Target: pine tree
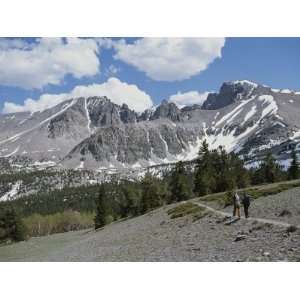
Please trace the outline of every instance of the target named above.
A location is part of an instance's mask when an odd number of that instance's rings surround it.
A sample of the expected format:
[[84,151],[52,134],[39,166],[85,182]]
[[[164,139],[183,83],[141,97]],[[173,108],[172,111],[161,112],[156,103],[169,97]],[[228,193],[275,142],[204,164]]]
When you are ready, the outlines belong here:
[[209,150],[206,140],[204,140],[199,150],[198,157],[196,163],[195,169],[194,188],[194,192],[199,196],[205,195],[212,192],[213,191],[215,187],[215,183],[214,172],[212,164],[211,153]]
[[99,195],[97,200],[96,203],[96,215],[94,219],[95,226],[95,230],[96,229],[103,227],[106,223],[106,219],[108,214],[107,211],[107,207],[105,202],[107,201],[105,185],[103,183],[100,187],[99,191]]
[[28,235],[28,231],[20,215],[16,214],[15,215],[15,227],[12,236],[15,241],[22,241],[26,240]]
[[233,189],[234,188],[236,183],[233,174],[234,166],[231,161],[231,155],[227,154],[226,150],[221,146],[215,151],[213,151],[214,156],[213,157],[213,169],[215,174],[214,175],[216,179],[216,187],[215,192],[220,192]]
[[170,190],[171,194],[170,196],[171,202],[177,202],[189,199],[191,195],[191,188],[188,181],[188,175],[187,175],[184,167],[182,161],[179,161],[176,165],[171,175],[170,186]]
[[18,242],[18,241],[22,241],[26,239],[28,235],[28,232],[26,227],[23,221],[18,213],[12,208],[8,208],[0,217],[1,239],[5,240],[6,239]]
[[296,151],[293,148],[291,155],[292,162],[291,163],[290,167],[288,169],[288,177],[290,180],[297,179],[300,177],[300,173],[298,159]]
[[211,192],[210,189],[210,181],[207,174],[205,174],[199,170],[198,170],[195,175],[194,184],[194,192],[199,196],[201,196],[209,194]]
[[234,179],[236,187],[240,188],[244,188],[248,186],[250,183],[250,177],[249,172],[244,166],[244,161],[241,159],[235,154],[230,154],[230,163],[232,167],[231,175]]
[[162,196],[158,179],[153,177],[150,173],[147,173],[141,182],[142,193],[141,198],[141,213],[145,213],[153,209],[162,205]]
[[276,181],[280,180],[280,167],[276,162],[271,152],[269,152],[266,156],[261,166],[261,170],[264,177],[265,182],[270,183],[276,182]]
[[121,204],[120,202],[121,208],[121,215],[122,217],[133,216],[137,216],[139,213],[139,203],[140,199],[139,191],[138,187],[135,184],[127,182],[123,183],[122,190],[123,198]]

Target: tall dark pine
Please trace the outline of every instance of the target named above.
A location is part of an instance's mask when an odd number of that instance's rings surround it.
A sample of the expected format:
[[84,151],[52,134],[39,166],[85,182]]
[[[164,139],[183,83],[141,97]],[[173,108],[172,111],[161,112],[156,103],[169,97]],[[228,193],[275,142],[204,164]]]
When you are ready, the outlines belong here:
[[292,161],[290,166],[288,170],[288,175],[289,179],[293,180],[294,179],[298,179],[300,177],[300,173],[298,159],[296,151],[293,148],[291,155],[291,157]]
[[122,186],[122,192],[123,198],[121,202],[120,200],[121,212],[121,217],[133,216],[137,216],[139,213],[139,204],[140,198],[139,191],[138,187],[131,182],[124,182]]
[[280,168],[273,157],[271,152],[269,152],[266,156],[261,166],[264,178],[265,178],[265,182],[272,183],[277,181],[278,179]]
[[16,241],[16,242],[25,240],[27,237],[27,229],[20,216],[14,209],[10,208],[9,208],[0,215],[0,228],[1,234],[0,239],[5,240],[9,240]]
[[211,156],[211,154],[208,147],[208,143],[204,140],[199,150],[197,162],[195,167],[194,190],[195,193],[199,196],[205,195],[213,191],[215,183],[215,179],[214,177]]
[[107,211],[105,202],[106,200],[106,192],[104,184],[100,185],[99,194],[97,201],[96,202],[96,215],[94,219],[95,226],[95,230],[96,229],[103,227],[106,223]]
[[170,198],[171,202],[177,202],[189,199],[191,195],[191,188],[188,181],[188,175],[187,175],[183,164],[180,160],[176,165],[171,175],[170,186],[170,191],[171,193]]
[[145,213],[155,208],[160,206],[162,203],[162,196],[160,188],[159,181],[155,178],[149,173],[147,173],[141,182],[142,193],[141,198],[141,213]]

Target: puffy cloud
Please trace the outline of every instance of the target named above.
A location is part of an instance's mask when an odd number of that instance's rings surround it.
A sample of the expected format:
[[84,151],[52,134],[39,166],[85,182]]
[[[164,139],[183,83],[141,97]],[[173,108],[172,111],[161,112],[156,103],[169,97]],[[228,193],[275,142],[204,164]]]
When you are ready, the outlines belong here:
[[179,92],[176,94],[170,96],[168,101],[171,102],[175,103],[178,107],[181,107],[189,105],[197,104],[202,105],[205,100],[206,100],[209,93],[209,92],[200,93],[197,91],[188,91],[190,92],[183,93]]
[[29,111],[29,112],[42,111],[49,108],[54,106],[68,99],[72,98],[71,94],[63,93],[61,94],[44,94],[39,97],[40,98],[36,100],[29,98],[25,100],[23,105],[12,103],[14,102],[4,102],[3,114],[4,113],[13,113]]
[[0,84],[8,86],[13,86],[28,89],[37,88],[39,89],[49,84],[59,85],[66,75],[70,74],[76,78],[81,78],[85,76],[94,76],[99,72],[100,64],[97,54],[99,50],[97,42],[92,39],[68,38],[40,38],[31,43],[18,39],[0,39]]
[[23,105],[16,104],[11,102],[5,102],[3,112],[6,113],[11,113],[27,111],[33,112],[37,111],[41,111],[54,106],[68,99],[77,97],[100,96],[106,96],[113,102],[120,105],[125,103],[132,109],[138,112],[140,112],[152,106],[153,104],[150,96],[133,84],[129,84],[121,81],[115,77],[111,77],[105,82],[101,84],[93,84],[86,86],[76,86],[70,93],[56,94],[42,94],[38,100],[29,99],[25,100]]
[[114,58],[134,66],[139,70],[145,72],[147,76],[155,80],[169,81],[184,80],[205,70],[212,61],[221,56],[221,51],[225,43],[225,38],[143,38],[137,40],[130,44],[123,39],[118,41],[113,42],[113,46],[116,52]]

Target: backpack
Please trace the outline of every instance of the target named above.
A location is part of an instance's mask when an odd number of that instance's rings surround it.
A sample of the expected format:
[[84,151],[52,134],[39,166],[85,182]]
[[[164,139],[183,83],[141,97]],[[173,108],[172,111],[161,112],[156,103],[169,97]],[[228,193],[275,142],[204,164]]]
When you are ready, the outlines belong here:
[[250,196],[247,194],[243,197],[243,204],[246,205],[250,206],[252,200]]

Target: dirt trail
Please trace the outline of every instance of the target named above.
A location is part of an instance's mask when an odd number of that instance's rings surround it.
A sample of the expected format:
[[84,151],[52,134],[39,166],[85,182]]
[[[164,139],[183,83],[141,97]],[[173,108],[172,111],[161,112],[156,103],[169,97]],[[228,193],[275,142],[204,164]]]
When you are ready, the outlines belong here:
[[[287,228],[294,225],[292,224],[280,221],[270,220],[272,219],[258,218],[250,217],[246,219],[245,217],[241,217],[241,219],[244,219],[250,221],[255,221],[266,224],[270,224]],[[227,212],[221,211],[213,208],[205,204],[198,202],[192,202],[197,205],[215,213],[221,215],[225,217],[232,217],[232,214]],[[300,228],[300,226],[295,226],[298,228]]]

